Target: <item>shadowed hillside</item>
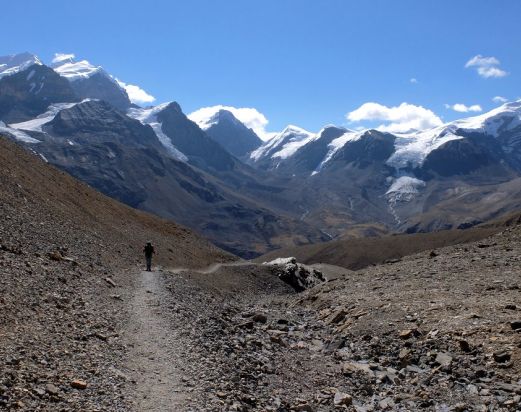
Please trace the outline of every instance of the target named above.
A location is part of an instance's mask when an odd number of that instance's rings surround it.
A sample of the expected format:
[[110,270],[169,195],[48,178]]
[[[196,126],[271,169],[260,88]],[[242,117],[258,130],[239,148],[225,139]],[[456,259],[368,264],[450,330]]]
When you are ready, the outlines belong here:
[[264,255],[256,259],[257,262],[271,261],[279,257],[295,256],[298,261],[308,264],[325,263],[340,266],[353,270],[357,270],[372,265],[380,264],[390,260],[394,260],[426,250],[432,250],[437,248],[480,240],[500,231],[505,227],[518,220],[519,214],[514,214],[483,226],[464,230],[449,230],[429,233],[403,234],[389,236],[349,239],[296,247],[279,249]]

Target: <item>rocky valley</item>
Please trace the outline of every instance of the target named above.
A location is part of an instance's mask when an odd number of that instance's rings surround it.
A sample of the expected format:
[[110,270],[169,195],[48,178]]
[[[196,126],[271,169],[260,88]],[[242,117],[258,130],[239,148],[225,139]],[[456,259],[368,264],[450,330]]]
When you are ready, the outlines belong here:
[[[303,411],[515,411],[521,406],[521,189],[521,100],[505,102],[487,113],[405,133],[327,125],[315,134],[293,124],[266,139],[225,107],[186,114],[175,100],[149,107],[132,103],[125,84],[100,66],[59,53],[48,66],[30,52],[0,57],[0,411]],[[144,271],[143,244],[154,243],[153,271]]]
[[252,258],[277,248],[313,244],[329,240],[398,232],[428,232],[443,229],[471,227],[521,207],[518,185],[521,174],[519,137],[521,133],[521,102],[506,103],[485,114],[455,121],[427,130],[396,134],[374,130],[355,131],[330,124],[315,134],[296,126],[289,126],[265,142],[226,109],[186,115],[175,101],[148,107],[133,105],[121,84],[101,67],[65,56],[46,66],[34,55],[25,53],[0,58],[0,131],[50,162],[107,195],[128,205],[186,225],[225,249],[244,258]]

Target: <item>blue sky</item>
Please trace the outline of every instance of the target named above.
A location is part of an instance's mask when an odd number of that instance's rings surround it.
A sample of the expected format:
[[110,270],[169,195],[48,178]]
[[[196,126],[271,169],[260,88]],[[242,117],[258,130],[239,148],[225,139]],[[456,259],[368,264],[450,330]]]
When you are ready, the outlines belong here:
[[[477,113],[460,111],[477,105],[484,111],[499,105],[491,100],[497,95],[512,100],[520,97],[521,53],[521,1],[455,0],[448,1],[386,0],[272,0],[108,1],[91,0],[87,1],[6,1],[2,6],[4,40],[1,55],[30,50],[49,63],[56,52],[69,53],[103,67],[123,81],[138,85],[156,98],[156,103],[177,100],[187,114],[201,107],[223,104],[236,107],[254,107],[269,119],[268,130],[280,130],[287,124],[294,124],[315,131],[330,123],[355,127],[405,121],[412,116],[431,116],[413,108],[418,105],[431,111],[434,116],[445,121]],[[474,56],[480,56],[469,67],[464,67]],[[361,106],[369,102],[378,103],[376,107]]]

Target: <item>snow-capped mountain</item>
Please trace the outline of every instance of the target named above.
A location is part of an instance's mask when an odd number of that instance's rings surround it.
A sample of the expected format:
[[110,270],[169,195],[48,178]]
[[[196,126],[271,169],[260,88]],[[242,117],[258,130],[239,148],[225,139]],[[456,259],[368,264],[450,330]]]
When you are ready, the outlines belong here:
[[24,70],[5,76],[0,79],[0,119],[6,123],[14,123],[21,122],[32,119],[46,111],[49,105],[55,103],[62,103],[75,102],[79,100],[68,81],[60,76],[47,66],[39,64],[35,64],[29,66]]
[[247,127],[234,116],[233,113],[227,110],[221,109],[208,119],[203,129],[209,136],[220,144],[231,153],[238,158],[244,158],[263,143],[262,141],[253,130]]
[[251,153],[250,159],[264,169],[269,169],[276,168],[278,164],[294,155],[302,147],[316,139],[318,135],[305,130],[297,126],[292,125],[288,125],[284,130],[273,137]]
[[51,66],[57,73],[71,81],[89,78],[98,73],[100,73],[106,76],[110,77],[103,69],[101,66],[95,66],[86,60],[76,61],[73,54],[56,54],[56,55],[52,62]]
[[[235,156],[241,159],[246,159],[251,152],[261,146],[263,142],[252,128],[245,124],[252,124],[251,117],[253,113],[262,116],[255,109],[247,108],[240,109],[224,106],[215,106],[202,108],[191,113],[187,116],[194,122],[214,140]],[[245,118],[250,120],[244,123],[237,117]]]
[[42,64],[38,57],[28,52],[19,54],[4,56],[0,56],[0,78],[14,74],[24,70],[33,65],[40,65]]
[[247,256],[287,243],[305,243],[343,235],[356,225],[415,231],[470,226],[501,213],[521,207],[521,100],[505,104],[485,114],[451,122],[432,129],[404,134],[393,134],[375,130],[354,131],[328,124],[316,134],[291,125],[264,143],[246,124],[253,125],[236,112],[215,106],[192,121],[175,101],[144,108],[131,105],[125,90],[111,74],[85,60],[75,60],[72,55],[58,55],[51,69],[31,54],[0,57],[0,132],[96,188],[132,206],[149,210],[193,227],[230,249]]
[[108,73],[100,66],[96,66],[85,60],[76,60],[73,54],[56,54],[51,66],[59,75],[67,79],[79,98],[83,99],[87,98],[103,100],[107,101],[115,107],[122,110],[127,110],[132,104],[126,91],[116,80],[113,76]]
[[171,103],[170,102],[148,108],[130,108],[127,113],[130,117],[138,120],[143,124],[150,125],[156,134],[159,140],[172,156],[178,160],[183,161],[187,161],[188,159],[184,154],[175,147],[170,137],[165,134],[162,129],[162,123],[158,120],[157,115],[159,113],[167,107]]
[[[477,116],[451,122],[435,128],[423,131],[404,134],[396,134],[394,150],[386,163],[396,170],[421,168],[428,156],[433,152],[441,148],[448,142],[463,139],[470,134],[479,134],[505,141],[504,136],[521,125],[521,100],[505,104],[487,113]],[[291,162],[292,158],[299,156],[305,151],[307,146],[316,146],[319,141],[324,145],[324,131],[335,126],[328,126],[316,135],[295,127],[289,127],[281,133],[277,135],[253,152],[250,157],[254,163],[258,163],[261,167],[266,164],[267,160],[278,169],[285,170],[282,166],[284,162]],[[314,169],[313,174],[319,173],[335,156],[344,146],[367,136],[367,131],[354,131],[335,128],[344,132],[327,141],[327,150]],[[512,144],[517,147],[517,140],[504,145],[505,150],[513,151]]]

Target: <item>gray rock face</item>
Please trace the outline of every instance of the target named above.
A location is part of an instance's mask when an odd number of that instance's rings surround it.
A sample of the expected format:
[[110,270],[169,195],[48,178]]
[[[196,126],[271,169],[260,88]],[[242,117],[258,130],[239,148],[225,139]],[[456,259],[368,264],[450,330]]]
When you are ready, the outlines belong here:
[[[225,171],[214,171],[217,178],[190,164],[173,159],[158,139],[151,127],[127,116],[104,101],[88,101],[60,111],[53,120],[43,125],[42,132],[28,132],[41,142],[29,147],[41,154],[45,159],[102,192],[131,206],[145,210],[196,229],[224,248],[244,257],[255,257],[269,246],[269,239],[283,232],[309,230],[305,225],[295,229],[298,223],[250,200],[247,196],[234,192],[224,180],[216,175]],[[245,167],[206,135],[191,122],[180,122],[198,136],[204,138],[214,147],[218,147],[224,155],[237,169],[232,171],[229,181],[244,185],[249,180],[255,182],[252,178],[244,174]],[[317,230],[313,235],[320,240],[320,234]],[[184,115],[179,114],[181,121]]]
[[122,88],[104,72],[99,72],[87,78],[74,80],[70,83],[72,88],[80,99],[86,99],[86,98],[103,100],[109,103],[116,108],[124,111],[130,107],[131,103],[125,90]]
[[51,69],[43,65],[34,65],[29,67],[25,70],[9,76],[6,76],[0,79],[0,119],[6,123],[13,123],[22,122],[31,119],[44,112],[51,103],[75,102],[79,100],[70,86],[68,81],[58,75]]
[[223,147],[212,139],[183,113],[178,103],[174,102],[158,113],[157,118],[162,124],[163,131],[172,141],[175,147],[176,147],[189,158],[191,163],[207,171],[229,171],[233,169],[237,162]]
[[226,110],[219,110],[211,120],[212,126],[205,131],[209,136],[220,144],[228,151],[235,156],[239,158],[245,158],[248,153],[259,147],[262,143],[261,139],[257,136],[253,130],[248,128],[242,123],[230,112]]
[[143,148],[151,147],[161,151],[162,147],[153,131],[149,126],[144,126],[138,121],[130,118],[105,101],[88,101],[76,105],[71,108],[62,110],[57,114],[53,120],[46,124],[45,129],[51,131],[55,135],[74,138],[74,142],[84,145],[107,142],[116,143]]
[[456,175],[467,175],[485,168],[489,168],[488,176],[493,168],[494,175],[507,177],[511,176],[515,173],[509,165],[508,155],[503,150],[499,141],[484,135],[474,134],[462,139],[447,142],[438,149],[428,155],[419,173],[422,177],[429,179],[437,176],[448,177]]

